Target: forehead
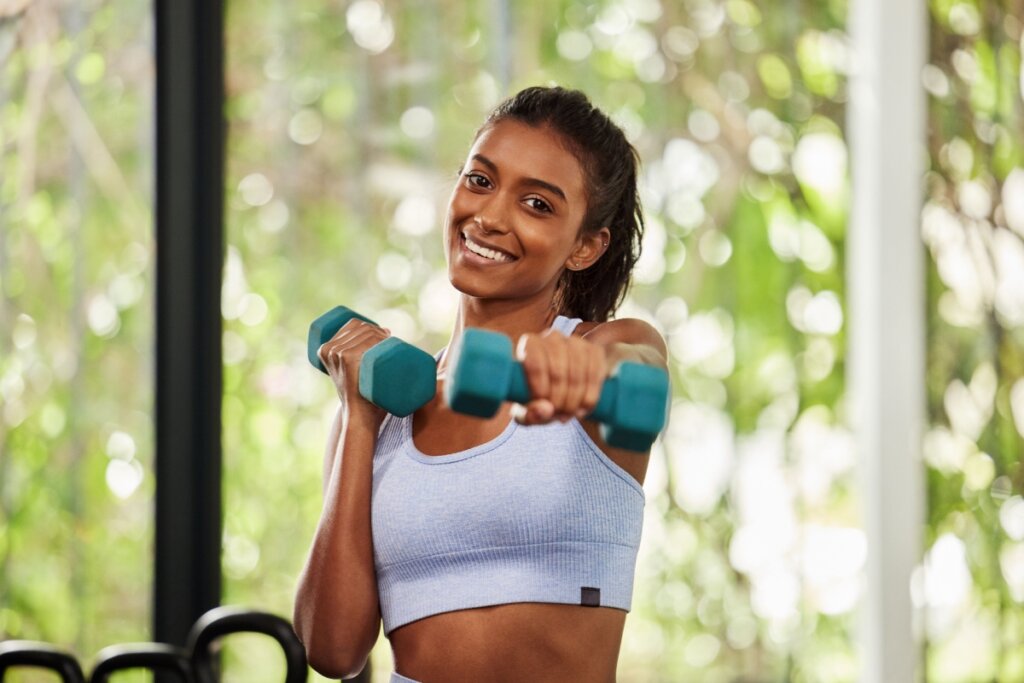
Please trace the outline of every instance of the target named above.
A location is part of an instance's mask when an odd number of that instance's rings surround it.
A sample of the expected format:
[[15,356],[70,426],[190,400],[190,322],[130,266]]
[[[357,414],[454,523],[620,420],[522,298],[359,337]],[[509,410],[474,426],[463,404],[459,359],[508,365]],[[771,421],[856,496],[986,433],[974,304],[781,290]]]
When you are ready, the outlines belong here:
[[561,135],[545,125],[535,127],[515,120],[507,119],[485,127],[476,140],[469,154],[470,158],[479,153],[497,165],[500,176],[507,182],[516,178],[532,178],[542,180],[558,186],[565,191],[567,198],[584,199],[584,177],[582,168],[576,157],[567,147]]

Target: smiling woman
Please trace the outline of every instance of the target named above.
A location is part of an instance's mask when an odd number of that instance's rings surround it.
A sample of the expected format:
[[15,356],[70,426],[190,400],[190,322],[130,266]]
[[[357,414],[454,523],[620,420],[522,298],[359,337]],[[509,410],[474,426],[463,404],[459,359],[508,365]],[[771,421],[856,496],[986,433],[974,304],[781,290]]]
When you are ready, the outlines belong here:
[[529,88],[498,107],[479,130],[449,201],[444,233],[449,279],[461,296],[450,348],[469,327],[490,329],[515,339],[532,399],[515,409],[507,402],[493,418],[477,419],[453,412],[441,399],[450,364],[447,352],[440,354],[437,397],[410,416],[398,418],[360,399],[356,380],[362,353],[388,333],[362,321],[349,322],[319,352],[342,397],[325,455],[325,505],[296,597],[295,622],[313,667],[328,677],[351,676],[363,668],[382,623],[398,668],[392,681],[614,680],[645,510],[642,485],[650,454],[609,446],[590,416],[612,369],[626,359],[665,369],[667,352],[661,336],[644,322],[628,319],[607,322],[626,289],[643,227],[636,195],[636,155],[623,134],[580,93],[559,88]]

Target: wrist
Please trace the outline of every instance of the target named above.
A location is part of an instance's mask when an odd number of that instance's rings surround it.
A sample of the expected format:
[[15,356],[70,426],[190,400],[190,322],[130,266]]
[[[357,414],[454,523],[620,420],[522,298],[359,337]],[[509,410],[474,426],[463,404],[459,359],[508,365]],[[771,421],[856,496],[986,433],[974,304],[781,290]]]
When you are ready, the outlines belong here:
[[386,415],[386,411],[361,398],[343,401],[343,408],[346,428],[361,428],[371,431],[375,436]]

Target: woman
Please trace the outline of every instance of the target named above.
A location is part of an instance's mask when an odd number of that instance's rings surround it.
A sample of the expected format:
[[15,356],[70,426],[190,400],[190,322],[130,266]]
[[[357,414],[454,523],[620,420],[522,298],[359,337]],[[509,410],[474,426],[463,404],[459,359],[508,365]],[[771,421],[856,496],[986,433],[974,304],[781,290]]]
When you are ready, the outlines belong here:
[[392,681],[613,681],[632,585],[644,503],[642,487],[649,454],[615,449],[602,441],[597,424],[585,419],[599,398],[602,382],[618,362],[627,360],[666,367],[666,347],[660,335],[644,321],[608,318],[623,298],[638,251],[643,225],[637,193],[637,155],[621,131],[581,93],[557,88],[528,88],[497,107],[478,132],[448,206],[444,232],[449,279],[462,296],[451,345],[471,326],[503,332],[515,342],[533,397],[525,407],[506,404],[491,420],[451,413],[441,397],[448,356],[438,359],[438,397],[408,418],[391,417],[359,396],[357,382],[360,355],[389,334],[360,320],[348,323],[319,352],[337,387],[340,404],[327,446],[324,468],[324,508],[297,591],[294,620],[313,667],[330,678],[351,676],[362,670],[382,624],[395,654]]

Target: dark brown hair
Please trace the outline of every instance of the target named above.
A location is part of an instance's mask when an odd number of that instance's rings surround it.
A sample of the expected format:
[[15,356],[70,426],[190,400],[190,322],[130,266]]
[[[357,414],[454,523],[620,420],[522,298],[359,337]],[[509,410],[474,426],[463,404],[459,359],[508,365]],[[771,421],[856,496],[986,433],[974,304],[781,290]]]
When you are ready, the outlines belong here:
[[585,235],[606,226],[611,232],[607,250],[598,261],[585,270],[563,272],[554,304],[560,314],[603,323],[614,313],[626,294],[633,268],[639,256],[644,224],[637,184],[639,157],[621,129],[589,101],[583,92],[557,87],[529,87],[498,105],[487,118],[480,131],[502,120],[511,119],[536,127],[547,126],[560,135],[584,171],[587,207],[580,229]]

